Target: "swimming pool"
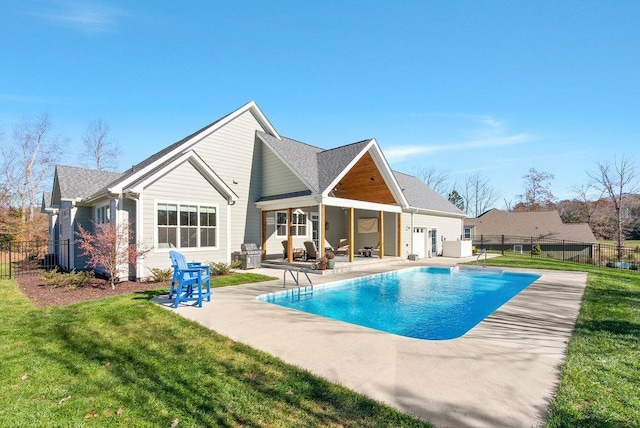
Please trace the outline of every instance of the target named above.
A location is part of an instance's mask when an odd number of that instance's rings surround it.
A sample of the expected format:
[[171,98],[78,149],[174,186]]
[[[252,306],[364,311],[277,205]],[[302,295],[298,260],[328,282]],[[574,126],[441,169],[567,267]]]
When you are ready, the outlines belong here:
[[318,286],[310,293],[300,293],[295,289],[258,296],[258,300],[407,337],[432,340],[442,340],[460,337],[541,276],[529,273],[506,272],[498,269],[465,267],[421,267],[380,274]]

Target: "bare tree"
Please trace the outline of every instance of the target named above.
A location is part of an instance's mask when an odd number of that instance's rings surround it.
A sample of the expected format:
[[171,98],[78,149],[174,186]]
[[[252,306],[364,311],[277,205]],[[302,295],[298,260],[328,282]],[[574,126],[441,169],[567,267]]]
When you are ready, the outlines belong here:
[[589,183],[584,185],[574,186],[572,189],[576,196],[576,200],[578,203],[580,208],[579,217],[593,229],[593,217],[596,212],[604,194],[604,189],[600,188],[601,189],[596,188],[593,184]]
[[555,207],[555,201],[556,199],[550,189],[551,184],[550,181],[554,179],[554,175],[546,172],[538,171],[534,168],[530,168],[529,173],[523,176],[525,183],[525,193],[521,195],[518,195],[523,204],[523,208],[528,211],[538,211]]
[[464,201],[465,213],[466,214],[472,217],[477,217],[492,207],[495,202],[499,199],[499,195],[495,191],[489,184],[488,178],[484,177],[479,173],[474,174],[476,175],[468,176],[465,179],[461,195]]
[[613,167],[610,163],[604,162],[597,163],[597,171],[588,173],[596,188],[609,197],[615,213],[616,237],[619,258],[622,254],[622,247],[624,240],[624,232],[625,222],[629,220],[626,216],[626,198],[630,195],[638,191],[638,183],[636,176],[635,165],[629,158],[622,156],[621,160],[613,162]]
[[448,174],[433,168],[418,167],[411,170],[410,174],[418,178],[435,191],[443,196],[448,197],[449,190],[448,187],[449,178]]
[[1,172],[5,181],[5,186],[11,197],[12,204],[19,208],[22,222],[32,221],[36,213],[35,208],[39,201],[38,196],[42,190],[43,184],[49,179],[59,152],[59,148],[65,139],[58,134],[54,133],[52,124],[48,115],[44,114],[32,119],[25,119],[15,127],[12,141],[2,147]]
[[100,170],[116,170],[118,166],[118,158],[121,152],[120,148],[117,143],[112,140],[109,134],[110,130],[109,125],[100,120],[95,120],[89,123],[83,140],[84,150],[81,155],[81,163],[90,168]]

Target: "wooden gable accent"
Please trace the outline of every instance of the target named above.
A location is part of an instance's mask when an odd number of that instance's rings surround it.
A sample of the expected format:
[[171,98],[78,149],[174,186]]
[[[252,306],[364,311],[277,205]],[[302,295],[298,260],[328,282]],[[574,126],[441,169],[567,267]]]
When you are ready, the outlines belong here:
[[386,204],[393,204],[397,202],[378,169],[371,155],[367,152],[346,174],[335,187],[334,192],[334,197]]

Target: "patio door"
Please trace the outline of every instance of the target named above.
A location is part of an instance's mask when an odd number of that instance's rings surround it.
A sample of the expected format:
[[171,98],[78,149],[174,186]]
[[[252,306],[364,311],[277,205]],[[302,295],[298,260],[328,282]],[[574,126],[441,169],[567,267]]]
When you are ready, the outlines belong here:
[[437,228],[432,228],[430,232],[431,238],[431,257],[436,257],[438,253],[438,245],[437,232]]
[[310,215],[312,226],[312,239],[318,249],[323,248],[320,246],[319,237],[319,217],[318,213],[310,213]]
[[426,245],[425,232],[425,228],[414,228],[413,233],[412,239],[412,243],[413,253],[419,258],[424,258],[426,255]]

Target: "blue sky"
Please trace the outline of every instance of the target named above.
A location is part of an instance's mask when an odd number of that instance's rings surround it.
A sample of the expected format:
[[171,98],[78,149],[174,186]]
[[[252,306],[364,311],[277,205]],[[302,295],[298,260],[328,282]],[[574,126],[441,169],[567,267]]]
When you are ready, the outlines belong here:
[[[0,127],[6,131],[26,115],[49,114],[56,126],[72,140],[70,150],[79,151],[88,122],[99,118],[111,125],[111,136],[123,147],[122,170],[254,99],[281,135],[329,148],[375,136],[393,169],[407,172],[432,167],[461,182],[469,174],[482,173],[500,196],[498,207],[506,200],[515,202],[524,189],[522,177],[532,167],[555,175],[551,189],[558,198],[572,197],[571,186],[584,184],[598,161],[611,161],[625,154],[637,162],[640,129],[640,2],[634,1],[414,1],[186,1],[57,1],[4,2],[0,19]],[[77,164],[76,156],[66,154],[59,163]]]

